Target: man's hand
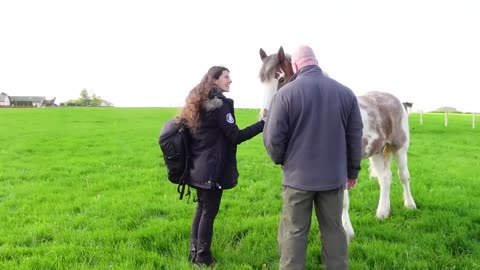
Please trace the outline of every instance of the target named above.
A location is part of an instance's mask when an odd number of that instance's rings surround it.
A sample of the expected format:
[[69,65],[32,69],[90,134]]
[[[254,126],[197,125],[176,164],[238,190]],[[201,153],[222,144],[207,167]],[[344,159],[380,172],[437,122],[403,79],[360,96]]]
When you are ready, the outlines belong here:
[[348,179],[346,185],[346,189],[349,190],[355,186],[356,186],[357,182],[357,179]]

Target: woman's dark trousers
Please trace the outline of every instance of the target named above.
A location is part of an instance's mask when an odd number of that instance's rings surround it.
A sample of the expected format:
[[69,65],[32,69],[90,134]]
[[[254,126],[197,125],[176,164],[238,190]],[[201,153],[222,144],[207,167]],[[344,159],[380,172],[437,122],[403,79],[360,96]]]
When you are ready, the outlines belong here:
[[218,213],[223,190],[213,189],[205,189],[197,188],[197,193],[198,203],[195,215],[193,220],[191,234],[191,240],[190,253],[189,257],[193,263],[203,265],[211,265],[213,262],[213,257],[210,249],[211,247],[214,221],[217,214]]

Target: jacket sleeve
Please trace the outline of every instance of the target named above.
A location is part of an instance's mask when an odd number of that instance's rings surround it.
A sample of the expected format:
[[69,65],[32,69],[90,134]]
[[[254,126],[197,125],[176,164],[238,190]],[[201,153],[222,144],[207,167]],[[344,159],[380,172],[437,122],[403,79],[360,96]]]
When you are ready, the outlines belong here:
[[264,127],[264,122],[263,120],[256,122],[256,123],[241,130],[236,124],[233,115],[233,108],[225,104],[218,109],[217,116],[217,124],[231,143],[235,144],[239,144],[243,142],[252,138],[262,132]]
[[281,95],[275,94],[272,99],[264,129],[263,138],[264,145],[268,154],[273,162],[276,164],[283,164],[288,144],[290,130],[288,122],[289,122],[288,115],[287,107]]
[[362,152],[362,145],[363,125],[361,116],[358,104],[356,97],[353,97],[352,108],[349,116],[346,130],[347,152],[347,163],[348,175],[347,173],[349,179],[357,179],[360,168],[363,153]]

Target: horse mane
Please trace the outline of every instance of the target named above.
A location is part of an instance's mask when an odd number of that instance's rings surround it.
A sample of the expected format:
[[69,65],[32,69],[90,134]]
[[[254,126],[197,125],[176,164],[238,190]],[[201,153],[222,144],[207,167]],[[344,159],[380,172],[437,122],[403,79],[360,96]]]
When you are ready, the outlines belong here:
[[[277,65],[279,61],[277,55],[278,54],[272,54],[263,59],[263,63],[259,73],[259,75],[261,82],[269,81],[270,80],[274,78],[275,78],[276,68]],[[285,56],[291,63],[291,57],[289,54],[285,54]]]

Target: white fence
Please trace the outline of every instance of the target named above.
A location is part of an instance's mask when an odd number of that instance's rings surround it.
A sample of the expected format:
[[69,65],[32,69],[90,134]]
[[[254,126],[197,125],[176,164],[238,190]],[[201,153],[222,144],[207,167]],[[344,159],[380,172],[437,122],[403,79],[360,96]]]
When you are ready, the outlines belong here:
[[[475,128],[476,126],[476,113],[472,113],[472,128]],[[444,124],[446,128],[448,125],[448,112],[445,112],[444,115]],[[420,111],[420,123],[422,126],[423,122],[423,111]]]

